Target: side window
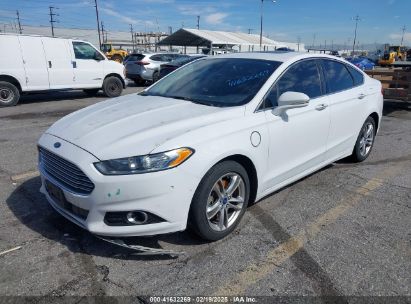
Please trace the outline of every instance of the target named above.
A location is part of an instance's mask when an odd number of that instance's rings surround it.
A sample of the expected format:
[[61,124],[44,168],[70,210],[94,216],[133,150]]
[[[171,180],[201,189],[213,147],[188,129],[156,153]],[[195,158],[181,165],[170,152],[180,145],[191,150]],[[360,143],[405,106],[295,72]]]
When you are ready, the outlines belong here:
[[312,99],[317,97],[322,96],[320,75],[316,61],[312,60],[306,60],[301,62],[300,62],[293,65],[282,75],[275,85],[271,90],[269,94],[266,98],[266,103],[265,107],[276,107],[278,104],[278,99],[284,92],[291,91],[303,93],[307,95]]
[[73,46],[76,60],[77,59],[95,59],[95,55],[97,51],[90,45],[86,43],[82,42],[73,42]]
[[336,61],[328,60],[322,60],[323,69],[328,90],[329,93],[333,93],[345,90],[353,87],[354,83],[353,78],[350,73],[349,73],[345,64]]
[[352,76],[354,80],[354,86],[358,86],[363,84],[364,82],[364,77],[362,73],[353,67],[349,65],[347,65],[347,67]]
[[163,61],[163,56],[160,54],[156,55],[152,55],[150,58],[151,60],[156,61]]

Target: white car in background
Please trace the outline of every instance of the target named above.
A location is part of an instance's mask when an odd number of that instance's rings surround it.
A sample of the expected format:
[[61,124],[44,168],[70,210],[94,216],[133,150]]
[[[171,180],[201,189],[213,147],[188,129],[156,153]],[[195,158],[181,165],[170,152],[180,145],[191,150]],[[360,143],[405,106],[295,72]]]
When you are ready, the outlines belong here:
[[236,227],[249,204],[335,161],[350,156],[353,161],[362,161],[369,157],[382,116],[383,102],[380,82],[369,77],[350,63],[331,56],[291,52],[287,53],[240,53],[199,59],[171,73],[138,95],[130,95],[100,103],[71,114],[55,123],[39,140],[39,166],[42,182],[41,191],[56,210],[70,220],[95,234],[109,236],[132,236],[151,235],[181,231],[189,226],[203,238],[209,240],[218,240],[229,234]]
[[26,94],[34,92],[45,92],[53,90],[65,90],[80,89],[89,95],[95,95],[100,89],[109,97],[118,97],[126,85],[123,65],[109,60],[91,44],[85,41],[39,36],[8,34],[0,34],[0,49],[1,53],[0,60],[0,107],[17,105],[21,94]]

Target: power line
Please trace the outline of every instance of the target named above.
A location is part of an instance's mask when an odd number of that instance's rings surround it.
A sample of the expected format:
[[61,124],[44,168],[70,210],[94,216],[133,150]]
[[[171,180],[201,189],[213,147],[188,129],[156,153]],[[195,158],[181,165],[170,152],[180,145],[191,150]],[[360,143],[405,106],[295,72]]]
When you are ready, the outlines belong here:
[[20,17],[18,9],[16,12],[17,16],[17,20],[19,29],[19,33],[21,34],[24,32],[22,32],[23,30],[21,24]]
[[97,28],[98,31],[99,45],[100,50],[102,46],[101,42],[100,29],[100,23],[99,18],[98,7],[97,0],[95,0],[95,8],[96,12]]
[[54,19],[54,16],[60,16],[52,11],[55,9],[57,9],[56,7],[50,6],[49,7],[50,23],[51,25],[52,37],[54,37],[54,23],[57,23],[58,21]]

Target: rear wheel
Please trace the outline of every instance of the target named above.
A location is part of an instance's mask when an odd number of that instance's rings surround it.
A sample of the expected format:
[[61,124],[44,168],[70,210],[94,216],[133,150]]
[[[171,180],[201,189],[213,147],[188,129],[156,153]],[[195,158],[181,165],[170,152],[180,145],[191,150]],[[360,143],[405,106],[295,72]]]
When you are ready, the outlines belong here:
[[158,81],[159,79],[159,72],[157,71],[153,73],[153,83]]
[[209,170],[202,180],[194,195],[190,210],[189,219],[189,227],[197,234],[204,239],[212,241],[222,239],[233,231],[240,221],[247,207],[250,190],[249,179],[246,171],[239,163],[232,161],[225,161],[216,165]]
[[110,76],[105,79],[103,83],[103,90],[104,94],[108,97],[117,97],[121,95],[123,89],[123,85],[121,80],[118,78],[114,76]]
[[4,81],[0,81],[0,107],[15,106],[18,102],[20,98],[20,93],[18,89],[14,84]]
[[369,155],[373,147],[376,133],[376,123],[372,117],[368,117],[362,127],[357,139],[351,158],[355,162],[361,162],[365,160]]
[[88,95],[91,96],[96,96],[100,89],[84,89],[83,92]]

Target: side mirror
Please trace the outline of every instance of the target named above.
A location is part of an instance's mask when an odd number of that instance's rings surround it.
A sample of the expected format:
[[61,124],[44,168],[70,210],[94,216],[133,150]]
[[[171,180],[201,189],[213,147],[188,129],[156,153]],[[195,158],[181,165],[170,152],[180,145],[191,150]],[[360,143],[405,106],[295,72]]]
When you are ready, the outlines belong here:
[[272,110],[274,115],[279,116],[288,109],[299,108],[307,106],[310,100],[309,96],[303,93],[297,92],[288,91],[280,95],[279,99],[278,100],[278,106]]

